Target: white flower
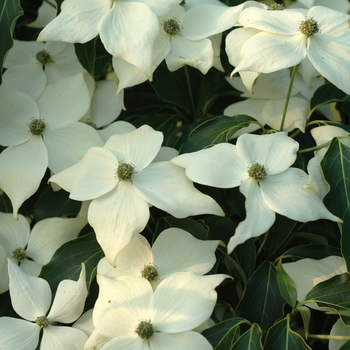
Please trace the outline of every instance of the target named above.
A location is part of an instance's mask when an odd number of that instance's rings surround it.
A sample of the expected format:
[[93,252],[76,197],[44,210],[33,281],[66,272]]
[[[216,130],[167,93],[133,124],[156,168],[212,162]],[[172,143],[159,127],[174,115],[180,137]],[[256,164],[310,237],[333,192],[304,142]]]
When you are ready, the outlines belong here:
[[253,28],[261,31],[253,36],[242,45],[240,54],[242,58],[232,74],[241,71],[254,71],[262,73],[267,73],[297,65],[307,57],[320,74],[346,93],[350,93],[349,83],[350,77],[350,72],[348,68],[350,63],[350,46],[349,15],[325,7],[317,6],[307,10],[294,10],[270,11],[255,7],[243,10],[238,21],[246,28]]
[[52,172],[56,173],[78,162],[90,146],[99,146],[104,143],[95,129],[78,121],[87,111],[90,105],[90,96],[81,73],[75,76],[63,79],[46,87],[39,99],[35,101],[28,95],[18,92],[9,92],[4,89],[0,89],[0,108],[2,112],[0,116],[0,144],[8,147],[0,154],[0,186],[11,200],[15,218],[21,203],[35,193],[48,167]]
[[289,5],[288,7],[291,8],[299,8],[301,7],[310,8],[314,6],[322,6],[346,13],[350,10],[350,4],[348,0],[339,0],[335,1],[323,0],[297,0]]
[[222,143],[200,151],[181,155],[171,160],[171,162],[186,168],[186,174],[192,181],[206,185],[222,188],[229,188],[240,186],[240,190],[246,198],[246,218],[238,226],[227,247],[229,254],[238,245],[250,238],[259,236],[268,230],[273,224],[275,220],[275,212],[301,222],[313,221],[322,218],[340,222],[342,221],[328,211],[314,189],[309,186],[309,176],[299,168],[290,168],[296,159],[296,153],[298,149],[298,143],[284,133],[284,132],[265,135],[259,135],[245,134],[238,137],[236,145]]
[[149,282],[142,278],[136,277],[128,277],[115,280],[102,276],[98,276],[100,292],[94,308],[93,321],[98,333],[113,339],[102,347],[103,350],[120,348],[124,350],[139,349],[205,349],[213,349],[208,341],[200,334],[191,330],[208,319],[212,312],[216,301],[217,295],[214,288],[229,276],[223,275],[199,276],[191,272],[184,273],[170,276],[161,282],[154,292]]
[[[38,276],[41,270],[42,266],[48,264],[57,249],[65,243],[76,238],[81,230],[87,223],[86,218],[49,218],[37,222],[31,230],[28,222],[24,216],[18,214],[18,220],[14,220],[12,214],[0,213],[0,243],[6,252],[6,256],[20,266],[22,270],[31,275]],[[8,289],[8,282],[7,263],[2,271],[0,267],[0,294]]]
[[58,286],[54,301],[51,306],[52,297],[49,284],[43,279],[28,275],[24,272],[13,262],[9,261],[10,290],[11,302],[16,313],[24,319],[5,317],[0,318],[0,348],[8,350],[35,350],[37,347],[41,330],[43,330],[40,348],[41,350],[64,349],[62,348],[75,349],[82,349],[88,337],[85,333],[77,329],[67,326],[52,325],[56,322],[70,324],[79,317],[83,310],[87,292],[85,277],[85,267],[83,263],[78,281],[66,280],[61,281]]
[[159,152],[163,139],[163,134],[153,130],[150,126],[145,125],[126,134],[118,134],[111,136],[103,147],[91,147],[79,163],[51,177],[50,181],[54,182],[70,193],[70,198],[77,200],[92,200],[88,213],[88,221],[95,231],[98,240],[110,264],[114,266],[118,254],[133,238],[138,233],[144,229],[149,219],[149,205],[153,205],[179,218],[207,213],[223,215],[222,210],[214,200],[195,189],[191,181],[187,178],[183,169],[165,161],[151,163]]
[[116,260],[116,268],[111,267],[107,260],[104,258],[98,263],[97,273],[113,279],[123,276],[131,276],[144,277],[151,283],[154,288],[163,280],[174,273],[181,272],[191,271],[201,275],[207,273],[213,266],[216,260],[215,252],[216,248],[220,241],[202,241],[197,239],[187,232],[178,228],[170,228],[165,230],[159,235],[151,248],[147,240],[141,235],[137,235],[119,254]]
[[51,22],[47,25],[39,35],[38,41],[64,41],[73,43],[76,42],[84,43],[99,35],[107,51],[114,56],[123,59],[137,67],[150,79],[152,75],[151,65],[154,41],[159,31],[159,25],[157,15],[164,15],[172,4],[179,3],[175,0],[137,0],[132,2],[125,0],[87,0],[83,1],[65,0],[62,4],[60,14]]
[[338,318],[338,319],[332,327],[330,333],[331,336],[343,336],[344,338],[343,340],[331,339],[329,341],[329,350],[339,350],[344,344],[350,340],[350,327],[344,324],[341,318]]

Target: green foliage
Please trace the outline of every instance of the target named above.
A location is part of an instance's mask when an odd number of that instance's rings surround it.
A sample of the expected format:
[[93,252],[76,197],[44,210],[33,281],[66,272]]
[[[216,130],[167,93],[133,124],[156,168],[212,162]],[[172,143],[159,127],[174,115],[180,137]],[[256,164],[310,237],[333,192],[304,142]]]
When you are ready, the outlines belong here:
[[75,46],[75,51],[77,56],[79,60],[82,65],[91,76],[94,77],[95,67],[96,51],[95,53],[96,47],[96,38],[88,42],[83,44],[78,43],[74,44]]
[[262,336],[262,332],[260,328],[257,324],[254,323],[250,329],[244,333],[243,334],[234,344],[232,348],[232,350],[263,350],[262,344],[261,342]]
[[277,265],[277,280],[281,294],[286,302],[293,308],[295,307],[297,300],[297,293],[294,282],[284,270],[281,261],[279,261]]

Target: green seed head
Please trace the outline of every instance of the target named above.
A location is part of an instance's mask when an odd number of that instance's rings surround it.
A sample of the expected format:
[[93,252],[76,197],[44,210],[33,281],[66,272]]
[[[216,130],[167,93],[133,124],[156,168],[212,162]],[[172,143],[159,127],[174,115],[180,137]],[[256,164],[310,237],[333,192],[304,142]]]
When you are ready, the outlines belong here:
[[41,328],[46,328],[49,324],[49,323],[48,319],[44,316],[41,316],[37,317],[35,321],[37,325]]
[[253,163],[249,168],[248,170],[248,174],[249,176],[257,181],[262,181],[266,176],[267,175],[265,166],[261,165],[257,163]]
[[134,171],[134,167],[132,164],[123,162],[119,162],[117,168],[115,172],[115,177],[122,181],[125,181],[130,180]]
[[268,10],[284,10],[284,5],[282,4],[272,3],[274,4],[269,5]]
[[20,263],[24,261],[25,260],[27,256],[26,255],[26,250],[21,247],[17,247],[19,248],[14,249],[12,253],[12,258],[16,260],[16,261]]
[[301,33],[308,37],[309,37],[319,32],[320,31],[319,28],[317,21],[312,18],[312,17],[300,22],[300,24],[299,29]]
[[42,65],[46,65],[48,63],[52,62],[52,59],[50,54],[45,50],[42,50],[38,52],[37,51],[36,58]]
[[170,35],[176,35],[180,33],[180,23],[176,18],[172,18],[167,20],[162,21],[162,25],[165,32]]
[[29,130],[32,135],[37,136],[42,135],[46,127],[46,123],[41,119],[35,118],[37,119],[33,119],[28,125]]
[[150,338],[151,338],[155,331],[153,326],[150,321],[141,320],[135,329],[135,333],[143,340],[147,340]]
[[150,265],[145,265],[141,271],[141,277],[145,278],[146,279],[150,282],[153,282],[157,280],[159,276],[158,271],[158,270],[154,265],[148,264]]

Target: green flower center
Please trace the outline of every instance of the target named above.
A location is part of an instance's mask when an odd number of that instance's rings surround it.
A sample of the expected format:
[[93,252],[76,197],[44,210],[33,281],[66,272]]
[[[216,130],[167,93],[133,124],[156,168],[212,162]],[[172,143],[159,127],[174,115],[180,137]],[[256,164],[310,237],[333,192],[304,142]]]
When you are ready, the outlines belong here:
[[135,329],[135,332],[141,339],[146,340],[150,338],[151,338],[155,331],[153,326],[150,321],[141,320]]
[[27,256],[26,254],[26,250],[21,247],[17,247],[19,248],[14,249],[12,253],[12,258],[16,260],[16,261],[20,263],[24,261],[25,260]]
[[317,21],[312,18],[312,17],[300,22],[300,24],[299,29],[301,33],[308,37],[309,37],[319,32],[320,31],[319,28]]
[[42,51],[38,51],[36,55],[36,59],[43,65],[47,65],[45,64],[52,62],[52,59],[50,54],[45,50],[40,50]]
[[41,328],[46,328],[49,324],[49,323],[48,319],[44,316],[38,316],[35,321],[36,324]]
[[284,10],[284,6],[285,5],[281,4],[274,3],[272,4],[268,7],[268,10]]
[[37,136],[42,135],[46,127],[46,123],[41,119],[36,119],[38,118],[34,119],[28,124],[28,126],[29,130],[32,135]]
[[123,162],[122,161],[118,163],[117,171],[116,169],[115,174],[115,175],[119,180],[124,181],[130,180],[134,171],[135,167],[132,164]]
[[153,282],[157,280],[159,276],[158,271],[158,270],[154,265],[148,264],[150,265],[145,265],[141,271],[141,277],[145,278],[146,279],[150,282]]
[[176,18],[172,18],[167,20],[162,21],[162,25],[165,32],[170,35],[176,35],[180,33],[180,23]]
[[265,166],[261,165],[257,163],[253,163],[249,168],[248,170],[248,174],[249,176],[257,181],[262,181],[266,176],[267,175]]

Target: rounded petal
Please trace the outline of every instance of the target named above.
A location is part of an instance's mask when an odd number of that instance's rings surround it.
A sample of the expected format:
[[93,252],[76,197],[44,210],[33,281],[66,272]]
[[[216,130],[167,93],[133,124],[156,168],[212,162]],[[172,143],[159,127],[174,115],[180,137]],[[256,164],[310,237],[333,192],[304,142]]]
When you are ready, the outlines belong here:
[[74,123],[48,130],[47,134],[44,137],[44,142],[47,148],[49,156],[49,168],[53,173],[57,173],[79,162],[90,147],[103,147],[103,141],[98,132],[90,126],[79,122],[74,122]]
[[49,263],[56,250],[65,243],[76,238],[81,230],[87,223],[86,218],[83,217],[79,218],[50,218],[42,220],[36,223],[32,230],[26,251],[28,256],[35,261],[43,265]]
[[224,213],[218,204],[209,196],[203,194],[194,187],[192,182],[186,177],[184,169],[168,162],[158,162],[150,164],[145,170],[137,173],[133,176],[133,182],[137,191],[141,197],[149,203],[165,211],[178,218],[188,217],[186,216],[205,214],[224,215]]
[[176,149],[171,147],[163,146],[162,146],[159,151],[157,155],[154,159],[153,162],[165,161],[169,161],[173,158],[179,155],[179,151]]
[[245,195],[246,199],[245,205],[246,211],[246,217],[244,221],[240,222],[229,242],[227,246],[228,255],[234,250],[236,246],[243,243],[250,238],[257,237],[265,233],[273,224],[275,220],[275,212],[270,209],[265,203],[262,197],[260,188],[255,180],[248,180],[243,182],[239,190]]
[[156,131],[148,125],[144,125],[139,128],[126,134],[117,134],[110,137],[104,146],[104,148],[108,149],[116,155],[119,161],[133,164],[135,167],[135,172],[139,172],[152,162],[158,153],[163,141],[163,133]]
[[332,327],[331,331],[330,332],[330,336],[344,336],[344,340],[340,340],[332,339],[329,340],[329,350],[339,350],[348,340],[350,336],[350,327],[344,324],[341,318],[339,318]]
[[158,272],[162,279],[166,277],[166,276],[176,272],[182,272],[191,271],[201,275],[207,273],[214,265],[216,261],[215,251],[220,241],[214,240],[203,241],[195,238],[190,233],[178,228],[170,228],[163,231],[157,238],[153,245],[152,250],[154,257],[154,265],[158,268]]
[[23,202],[36,192],[46,171],[48,163],[48,156],[46,148],[41,137],[32,137],[26,142],[20,145],[6,148],[0,155],[0,186],[10,199],[12,204],[14,217],[17,218],[17,213],[19,208]]
[[144,229],[149,219],[149,207],[147,202],[137,194],[132,183],[128,182],[120,182],[116,189],[92,201],[89,208],[88,217],[88,221],[95,231],[97,240],[101,246],[110,264],[115,267],[115,261],[119,253],[127,244],[131,242],[135,235]]
[[42,264],[38,263],[27,258],[23,261],[22,261],[20,265],[21,269],[29,275],[36,277],[39,276],[40,273],[43,266]]
[[149,342],[145,342],[138,338],[139,337],[131,336],[122,336],[115,338],[106,343],[101,349],[104,350],[113,350],[117,349],[130,350],[151,350],[150,345],[149,347]]
[[191,180],[197,183],[219,188],[232,188],[240,185],[242,181],[247,178],[247,166],[242,161],[237,151],[236,146],[228,143],[220,143],[212,147],[195,152],[182,154],[172,159],[171,163],[185,168],[186,176]]
[[297,152],[299,145],[295,140],[287,136],[285,132],[273,133],[275,134],[260,135],[244,134],[239,137],[236,144],[238,153],[244,163],[248,166],[253,163],[257,163],[265,166],[268,175],[271,175],[279,173],[289,168],[294,162],[296,160]]
[[306,222],[321,219],[326,219],[338,222],[343,222],[339,218],[330,213],[323,203],[316,190],[309,186],[310,178],[305,172],[297,168],[291,168],[282,173],[266,177],[260,184],[263,200],[270,209],[280,214],[297,221],[302,222]]
[[0,317],[0,327],[1,331],[0,336],[0,345],[2,349],[11,350],[36,350],[39,340],[40,328],[34,323],[29,322],[21,319],[12,318],[8,317]]
[[70,327],[54,326],[49,326],[44,329],[40,347],[41,350],[62,349],[83,349],[88,337],[84,332],[78,329]]
[[107,141],[112,135],[117,134],[122,134],[130,132],[135,130],[136,128],[130,123],[123,121],[117,121],[107,126],[106,128],[98,130],[98,132],[102,138],[104,142],[108,142]]
[[61,13],[44,28],[39,34],[37,41],[62,41],[74,43],[77,42],[84,43],[92,39],[97,36],[99,23],[104,15],[111,7],[110,2],[106,2],[105,0],[87,0],[82,3],[77,3],[73,0],[66,0],[66,2],[62,3],[61,9]]
[[31,276],[22,271],[21,268],[8,259],[8,267],[10,282],[9,287],[12,305],[17,314],[23,318],[30,321],[35,321],[38,316],[45,316],[51,304],[51,291],[48,282],[41,278]]
[[71,323],[75,321],[82,313],[84,308],[85,300],[87,296],[87,292],[85,272],[85,266],[83,263],[78,281],[68,280],[69,279],[63,280],[59,283],[52,306],[50,312],[47,317],[50,321],[54,321],[62,323]]
[[151,304],[152,308],[150,318],[154,326],[159,332],[174,333],[189,331],[198,326],[209,318],[212,312],[216,302],[217,296],[215,289],[228,275],[219,274],[215,275],[201,276],[191,272],[186,272],[169,276],[160,283],[155,291]]
[[148,281],[140,277],[129,277],[113,280],[104,276],[97,275],[100,290],[99,295],[95,304],[93,314],[93,321],[96,328],[102,335],[111,338],[126,336],[132,336],[136,339],[134,332],[137,325],[140,320],[150,319],[150,306],[153,295],[153,289]]
[[80,162],[61,172],[52,176],[49,180],[49,182],[54,182],[67,191],[70,192],[70,198],[77,200],[88,200],[99,197],[109,192],[115,188],[117,184],[114,173],[118,160],[113,153],[101,147],[91,147],[86,153]]

